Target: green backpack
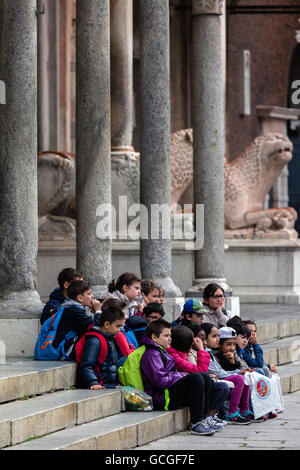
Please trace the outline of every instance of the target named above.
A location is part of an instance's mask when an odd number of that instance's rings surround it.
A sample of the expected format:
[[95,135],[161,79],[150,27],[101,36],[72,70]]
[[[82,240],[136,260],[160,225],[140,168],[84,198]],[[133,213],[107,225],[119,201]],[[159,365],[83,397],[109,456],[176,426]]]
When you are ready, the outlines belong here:
[[145,345],[138,348],[129,355],[123,364],[118,370],[119,378],[120,382],[125,386],[129,385],[130,386],[137,388],[144,391],[144,387],[141,373],[140,368],[140,361],[146,349]]

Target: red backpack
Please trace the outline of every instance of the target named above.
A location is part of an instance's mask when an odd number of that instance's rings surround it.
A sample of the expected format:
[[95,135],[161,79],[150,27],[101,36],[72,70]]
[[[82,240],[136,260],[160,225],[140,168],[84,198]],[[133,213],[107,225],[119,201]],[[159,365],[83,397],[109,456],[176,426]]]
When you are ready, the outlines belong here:
[[[81,361],[84,348],[87,335],[88,336],[96,336],[99,340],[101,344],[101,347],[98,359],[98,362],[94,369],[98,372],[99,372],[100,366],[104,361],[106,357],[107,353],[107,344],[106,340],[103,335],[99,332],[95,331],[87,331],[79,340],[76,344],[75,347],[75,359],[77,363],[80,363]],[[91,325],[88,330],[89,330],[95,325]],[[102,385],[102,381],[100,378],[100,385]]]

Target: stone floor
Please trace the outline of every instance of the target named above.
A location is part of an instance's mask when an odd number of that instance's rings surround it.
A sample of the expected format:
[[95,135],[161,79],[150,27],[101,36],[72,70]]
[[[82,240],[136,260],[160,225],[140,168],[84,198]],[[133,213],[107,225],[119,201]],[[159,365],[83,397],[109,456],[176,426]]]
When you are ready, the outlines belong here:
[[284,397],[285,410],[279,414],[277,418],[258,423],[252,423],[246,426],[236,425],[227,425],[220,431],[211,436],[199,436],[193,435],[188,431],[181,432],[137,448],[134,450],[146,450],[150,451],[163,450],[224,450],[300,450],[300,391]]

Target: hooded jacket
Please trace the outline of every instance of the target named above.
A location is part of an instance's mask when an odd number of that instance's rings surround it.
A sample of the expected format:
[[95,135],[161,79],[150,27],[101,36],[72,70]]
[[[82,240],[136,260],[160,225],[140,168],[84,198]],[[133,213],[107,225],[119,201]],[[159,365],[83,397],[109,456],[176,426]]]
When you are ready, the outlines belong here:
[[[186,373],[177,371],[175,366],[175,362],[172,356],[163,348],[146,336],[141,339],[141,344],[146,346],[146,350],[141,359],[140,364],[140,368],[145,392],[152,397],[154,409],[159,410],[163,410],[166,404],[165,399],[165,390],[169,388],[186,375]],[[162,352],[165,356],[165,365],[162,357]]]
[[203,350],[197,350],[197,364],[195,365],[188,361],[188,358],[186,353],[180,351],[175,349],[171,345],[166,351],[174,358],[176,367],[178,371],[180,371],[188,373],[192,373],[207,372],[210,362],[210,354]]

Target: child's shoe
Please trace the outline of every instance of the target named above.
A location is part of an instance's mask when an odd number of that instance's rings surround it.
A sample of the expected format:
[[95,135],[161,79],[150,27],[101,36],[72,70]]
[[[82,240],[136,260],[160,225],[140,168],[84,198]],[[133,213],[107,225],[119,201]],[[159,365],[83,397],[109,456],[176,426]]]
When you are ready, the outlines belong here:
[[276,418],[278,416],[277,413],[273,412],[269,412],[271,413],[268,413],[267,418],[268,416],[268,419]]
[[248,409],[245,413],[241,414],[242,417],[246,418],[250,418],[252,421],[258,423],[256,422],[261,422],[265,421],[264,417],[262,417],[255,419],[254,415],[252,411]]
[[238,412],[237,412],[230,414],[231,415],[226,414],[225,419],[228,423],[229,424],[239,424],[244,425],[249,424],[252,422],[251,418],[241,416]]
[[192,424],[191,432],[192,434],[201,435],[211,435],[215,433],[215,430],[211,427],[207,418],[202,418],[202,419],[193,425]]
[[222,430],[224,426],[223,424],[219,423],[215,420],[213,416],[210,416],[205,419],[208,421],[210,427],[216,432]]
[[219,424],[222,424],[223,426],[227,425],[227,421],[223,420],[224,419],[219,418],[217,414],[216,413],[213,417],[214,421],[215,421]]

